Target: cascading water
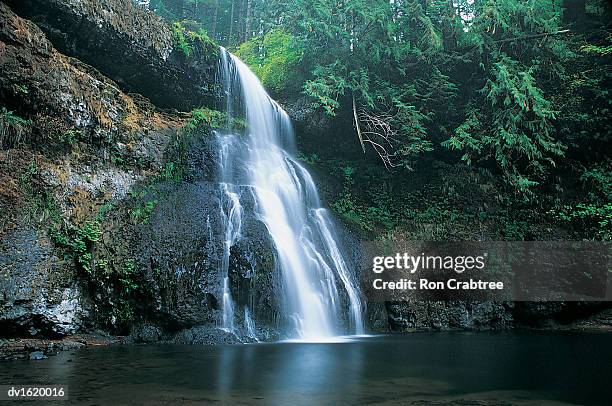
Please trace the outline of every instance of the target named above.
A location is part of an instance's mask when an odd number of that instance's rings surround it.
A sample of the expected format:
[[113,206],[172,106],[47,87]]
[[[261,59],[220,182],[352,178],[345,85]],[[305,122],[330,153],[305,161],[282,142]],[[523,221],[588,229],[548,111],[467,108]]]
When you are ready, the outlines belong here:
[[229,273],[229,264],[231,249],[235,242],[240,238],[242,218],[242,209],[239,196],[233,184],[225,182],[229,180],[231,167],[229,162],[230,154],[230,147],[232,139],[230,135],[219,135],[221,142],[221,150],[220,154],[221,172],[222,181],[221,214],[222,221],[225,231],[223,243],[223,251],[221,261],[221,274],[223,278],[222,307],[223,313],[222,327],[229,332],[234,332],[234,306],[230,288]]
[[245,306],[244,311],[244,320],[246,331],[248,337],[255,340],[257,342],[259,342],[256,332],[255,324],[252,318],[248,309],[249,308]]
[[[337,243],[337,235],[327,210],[322,207],[313,179],[305,168],[299,164],[287,150],[291,148],[293,137],[291,122],[285,111],[268,95],[255,75],[241,60],[222,49],[222,73],[225,90],[228,95],[227,113],[231,114],[235,110],[234,103],[242,106],[246,116],[247,137],[219,134],[223,183],[231,205],[227,213],[225,246],[223,267],[224,285],[228,282],[225,258],[229,259],[229,250],[239,234],[241,212],[240,197],[233,185],[250,188],[255,200],[254,212],[266,226],[275,246],[277,260],[283,279],[285,303],[284,315],[292,324],[293,333],[298,339],[319,340],[340,334],[339,321],[342,312],[348,310],[354,334],[363,334],[362,307],[359,292]],[[228,287],[228,303],[224,289],[223,314],[234,312]],[[348,299],[348,309],[342,309],[338,287],[344,290]],[[242,174],[235,169],[236,162],[243,162]],[[248,324],[252,321],[245,307],[245,320],[249,316]],[[246,149],[234,144],[245,143]]]

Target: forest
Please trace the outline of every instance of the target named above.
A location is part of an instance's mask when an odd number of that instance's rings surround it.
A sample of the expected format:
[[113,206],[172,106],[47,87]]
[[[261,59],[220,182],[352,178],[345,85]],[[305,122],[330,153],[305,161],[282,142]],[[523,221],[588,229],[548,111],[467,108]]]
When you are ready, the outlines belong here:
[[[609,239],[612,228],[612,164],[609,157],[611,129],[610,64],[612,55],[610,3],[596,0],[415,0],[361,1],[154,0],[138,2],[184,30],[206,33],[211,39],[235,52],[253,69],[273,96],[283,101],[302,98],[324,114],[336,129],[302,151],[304,160],[345,180],[333,208],[361,229],[389,232],[405,223],[415,205],[400,198],[415,191],[405,186],[408,178],[418,177],[432,162],[447,165],[455,175],[440,173],[443,177],[477,175],[492,182],[491,194],[498,194],[495,202],[504,218],[500,237],[517,240],[530,236],[525,224],[544,220],[570,230],[570,235],[590,239]],[[471,203],[439,195],[439,188],[460,188],[447,178],[431,194],[420,189],[421,202],[427,210],[411,214],[435,221],[469,215]],[[338,153],[337,145],[348,146]]]

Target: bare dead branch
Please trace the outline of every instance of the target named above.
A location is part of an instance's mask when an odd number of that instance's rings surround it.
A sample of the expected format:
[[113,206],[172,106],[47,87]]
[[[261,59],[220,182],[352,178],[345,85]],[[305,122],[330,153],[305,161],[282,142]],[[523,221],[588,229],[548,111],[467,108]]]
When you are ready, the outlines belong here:
[[389,169],[396,166],[393,161],[395,145],[399,143],[397,136],[397,132],[391,124],[395,116],[389,113],[375,114],[369,113],[363,109],[357,113],[356,107],[354,104],[354,114],[356,123],[360,123],[358,130],[358,134],[362,147],[365,153],[365,143],[370,144],[381,159],[386,169]]

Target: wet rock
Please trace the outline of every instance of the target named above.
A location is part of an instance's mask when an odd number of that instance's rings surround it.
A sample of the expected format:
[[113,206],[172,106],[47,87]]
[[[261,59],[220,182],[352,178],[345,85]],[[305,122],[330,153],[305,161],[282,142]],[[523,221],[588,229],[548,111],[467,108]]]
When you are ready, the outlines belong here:
[[218,47],[205,45],[195,49],[192,55],[188,57],[175,47],[170,25],[154,14],[140,7],[134,6],[130,0],[6,0],[8,4],[20,15],[35,22],[48,36],[53,44],[64,54],[75,57],[95,67],[106,76],[111,78],[127,91],[141,94],[150,99],[158,106],[188,111],[195,107],[212,104],[218,93],[214,78],[218,56]]
[[368,303],[367,305],[366,322],[367,320],[368,331],[382,333],[388,332],[389,328],[389,318],[386,307],[384,303]]
[[73,350],[89,345],[99,346],[123,343],[123,341],[113,338],[100,336],[86,335],[76,335],[56,340],[46,339],[21,338],[15,339],[0,339],[0,360],[28,359],[31,353],[41,353],[46,357],[58,354],[61,351]]
[[136,343],[152,343],[159,342],[162,338],[162,331],[159,327],[152,325],[147,324],[134,327],[131,334],[131,340]]
[[510,328],[513,326],[512,303],[489,302],[439,301],[414,301],[401,302],[387,302],[387,309],[389,324],[392,331],[402,331],[427,329],[442,330],[455,329],[484,330]]
[[34,351],[29,354],[29,359],[32,360],[40,360],[48,358],[42,351]]
[[609,328],[611,324],[610,322],[609,315],[612,311],[609,302],[518,302],[514,309],[514,316],[518,324],[525,327],[546,328],[553,328],[558,329],[578,327],[579,328]]
[[[185,182],[161,181],[151,184],[139,202],[126,202],[126,209],[155,200],[155,207],[144,224],[126,223],[122,207],[115,210],[105,224],[105,230],[99,243],[97,254],[99,258],[109,258],[109,267],[119,269],[128,261],[133,261],[143,285],[147,289],[151,302],[144,308],[140,307],[138,318],[147,315],[167,330],[187,329],[193,326],[215,324],[221,320],[222,284],[221,264],[224,233],[221,210],[222,190],[218,182],[209,177],[207,167],[215,165],[213,160],[193,166],[199,169],[194,172],[188,171]],[[246,210],[242,221],[243,235],[231,249],[229,277],[237,318],[244,312],[244,307],[248,306],[255,318],[263,323],[273,324],[279,311],[278,290],[273,245],[263,224]],[[249,190],[244,190],[242,205],[249,207]],[[196,150],[207,148],[199,145]]]
[[[166,151],[184,122],[185,117],[159,112],[143,97],[126,95],[111,81],[89,66],[60,54],[36,25],[15,15],[4,3],[0,3],[0,77],[0,98],[5,106],[32,120],[32,129],[18,144],[5,144],[0,151],[0,178],[3,185],[0,189],[0,335],[12,337],[53,337],[71,334],[92,327],[96,300],[89,304],[89,287],[86,278],[79,271],[70,252],[55,246],[49,239],[49,218],[40,215],[40,203],[50,204],[62,223],[77,227],[96,218],[102,205],[124,199],[136,184],[145,180],[150,173],[164,164]],[[21,180],[24,172],[33,164],[35,169],[27,180],[28,191]],[[69,146],[63,138],[68,131],[75,137]],[[21,149],[24,145],[30,146],[33,150]],[[66,154],[75,148],[76,154]]]
[[34,229],[23,225],[3,235],[0,241],[0,318],[0,328],[4,336],[36,336],[40,334],[48,336],[62,336],[80,331],[85,328],[89,314],[88,305],[81,295],[81,290],[75,281],[70,266],[53,254],[51,243]]
[[[163,152],[181,124],[181,118],[156,111],[150,103],[141,97],[133,98],[120,91],[116,83],[103,76],[92,67],[59,53],[35,24],[17,16],[4,3],[0,3],[0,59],[0,97],[7,108],[15,111],[26,118],[34,118],[34,131],[28,132],[26,144],[38,146],[46,145],[45,153],[56,147],[70,130],[75,138],[72,142],[83,141],[93,148],[88,151],[95,155],[98,162],[112,159],[111,155],[118,157],[126,164],[132,164],[160,166]],[[118,173],[113,173],[111,179],[121,178]],[[87,167],[82,169],[83,176],[87,176]],[[99,183],[108,180],[100,178]]]
[[205,326],[198,326],[181,331],[174,337],[170,341],[177,344],[203,345],[226,344],[238,344],[242,342],[236,334],[225,331],[217,327],[207,325]]

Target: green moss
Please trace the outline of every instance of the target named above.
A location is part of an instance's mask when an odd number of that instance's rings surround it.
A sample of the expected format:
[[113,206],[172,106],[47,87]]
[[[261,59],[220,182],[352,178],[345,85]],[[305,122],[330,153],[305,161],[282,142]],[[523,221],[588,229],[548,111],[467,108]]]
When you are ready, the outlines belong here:
[[215,129],[224,128],[227,124],[228,119],[226,114],[222,112],[204,107],[191,110],[191,118],[185,128],[188,131],[193,131],[199,128],[204,127]]
[[133,221],[137,224],[148,224],[151,215],[158,203],[158,200],[149,200],[145,202],[142,205],[135,208],[130,211],[130,216]]
[[300,152],[299,154],[298,152],[297,158],[301,161],[313,166],[318,164],[320,161],[319,155],[315,153],[309,154],[305,154]]
[[246,127],[246,121],[242,118],[230,117],[224,112],[223,112],[205,107],[197,108],[191,111],[191,118],[185,127],[186,133],[192,133],[200,129],[231,129],[237,131],[244,131]]
[[207,35],[206,31],[200,28],[196,31],[192,31],[186,28],[187,21],[180,21],[172,24],[172,32],[174,44],[184,55],[185,57],[189,58],[201,52],[209,59],[218,57],[218,45]]
[[98,213],[96,217],[96,220],[100,222],[103,221],[108,213],[111,212],[114,207],[113,203],[109,202],[107,202],[99,208]]
[[[257,37],[243,43],[235,51],[236,55],[240,57],[255,73],[267,89],[277,93],[290,90],[295,90],[300,86],[296,85],[302,82],[295,76],[299,75],[298,67],[303,55],[303,46],[289,33],[281,29],[273,29],[265,34],[263,37]],[[293,85],[294,89],[290,89]]]

